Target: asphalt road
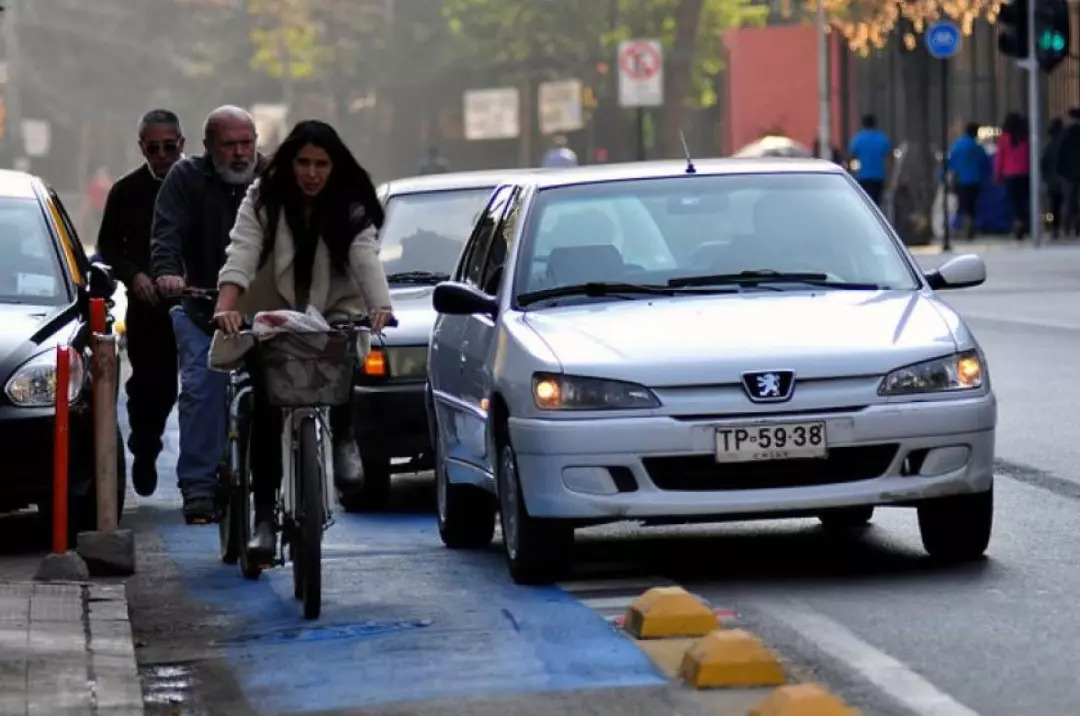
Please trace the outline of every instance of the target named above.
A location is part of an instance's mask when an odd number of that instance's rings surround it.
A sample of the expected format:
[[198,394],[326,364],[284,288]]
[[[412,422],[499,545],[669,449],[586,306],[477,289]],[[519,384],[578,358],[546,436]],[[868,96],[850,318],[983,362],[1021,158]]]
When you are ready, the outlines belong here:
[[[1080,499],[1080,428],[1074,420],[1080,385],[1072,376],[1080,346],[1080,248],[1045,248],[1041,250],[982,250],[990,276],[985,286],[946,296],[968,319],[989,357],[991,377],[1000,402],[996,528],[985,562],[957,568],[934,567],[922,552],[913,510],[879,510],[870,529],[847,537],[828,536],[811,520],[671,528],[606,527],[583,531],[574,586],[526,590],[508,582],[497,541],[485,553],[465,554],[444,551],[435,534],[430,483],[424,476],[402,482],[390,513],[366,516],[344,515],[328,534],[324,617],[315,625],[300,621],[287,567],[248,583],[216,560],[216,529],[183,526],[168,464],[175,459],[175,426],[162,462],[162,487],[129,518],[140,532],[140,571],[128,587],[148,700],[158,713],[333,712],[414,713],[693,713],[626,641],[614,634],[601,617],[618,611],[649,584],[676,582],[700,594],[766,639],[789,661],[828,684],[868,714],[1080,714],[1080,620],[1074,619],[1080,576],[1075,557]],[[17,561],[0,553],[0,579]],[[941,256],[919,256],[927,267],[941,262]],[[493,701],[462,703],[464,695]]]

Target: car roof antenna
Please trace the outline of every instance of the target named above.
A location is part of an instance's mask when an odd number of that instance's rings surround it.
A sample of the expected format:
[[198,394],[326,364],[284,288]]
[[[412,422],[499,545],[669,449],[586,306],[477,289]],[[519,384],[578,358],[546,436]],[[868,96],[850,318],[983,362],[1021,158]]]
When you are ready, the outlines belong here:
[[689,151],[684,132],[681,129],[679,133],[683,147],[687,162],[687,167],[685,171],[688,174],[696,174],[697,171],[694,164]]

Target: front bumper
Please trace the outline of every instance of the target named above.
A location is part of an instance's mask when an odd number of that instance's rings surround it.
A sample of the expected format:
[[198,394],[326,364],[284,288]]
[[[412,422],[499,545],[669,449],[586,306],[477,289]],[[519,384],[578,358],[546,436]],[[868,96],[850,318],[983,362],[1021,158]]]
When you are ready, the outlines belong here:
[[[0,409],[0,431],[5,447],[0,475],[0,512],[23,507],[49,498],[53,490],[54,409],[50,408],[19,408],[3,405]],[[93,476],[94,457],[91,409],[84,403],[72,404],[69,416],[69,494],[76,496],[85,495],[90,487],[89,481]]]
[[789,422],[826,421],[831,455],[826,459],[718,465],[714,457],[715,429],[746,423],[747,419],[682,419],[659,417],[574,420],[511,419],[509,427],[527,508],[532,516],[592,520],[705,518],[804,513],[844,506],[906,504],[937,497],[985,491],[992,485],[996,411],[994,394],[964,399],[875,405],[855,412],[767,416],[769,420]]
[[424,393],[425,384],[421,382],[407,383],[389,383],[378,385],[358,385],[354,387],[354,430],[361,453],[374,459],[413,458],[431,454],[431,445]]

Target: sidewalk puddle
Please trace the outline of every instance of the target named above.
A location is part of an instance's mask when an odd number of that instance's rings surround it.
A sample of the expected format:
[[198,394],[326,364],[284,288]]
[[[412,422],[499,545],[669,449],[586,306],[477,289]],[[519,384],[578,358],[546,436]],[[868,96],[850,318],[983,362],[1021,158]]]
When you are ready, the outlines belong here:
[[431,620],[405,620],[403,621],[367,621],[344,624],[323,625],[311,627],[296,627],[266,632],[242,635],[218,641],[218,645],[267,644],[281,644],[360,640],[377,636],[427,627],[432,624]]
[[188,664],[156,664],[140,668],[140,675],[142,682],[146,714],[159,714],[172,716],[182,714],[203,714],[210,713],[197,704],[195,679],[192,666]]

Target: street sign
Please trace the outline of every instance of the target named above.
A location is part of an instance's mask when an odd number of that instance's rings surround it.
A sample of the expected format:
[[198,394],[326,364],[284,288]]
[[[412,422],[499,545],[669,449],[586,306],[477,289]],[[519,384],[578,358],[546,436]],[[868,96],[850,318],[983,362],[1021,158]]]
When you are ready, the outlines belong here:
[[540,83],[538,92],[539,126],[542,134],[577,131],[583,128],[582,109],[583,90],[581,81],[576,79],[569,79]]
[[650,107],[663,105],[663,76],[664,72],[662,47],[660,41],[655,39],[639,39],[621,42],[618,49],[619,93],[619,104],[624,107]]
[[509,139],[517,138],[520,133],[520,111],[519,90],[513,87],[478,90],[468,90],[464,92],[464,126],[466,139],[471,141],[482,140]]
[[929,54],[936,59],[946,59],[950,58],[959,52],[962,40],[962,35],[958,26],[950,20],[941,20],[931,25],[925,32],[925,41]]

